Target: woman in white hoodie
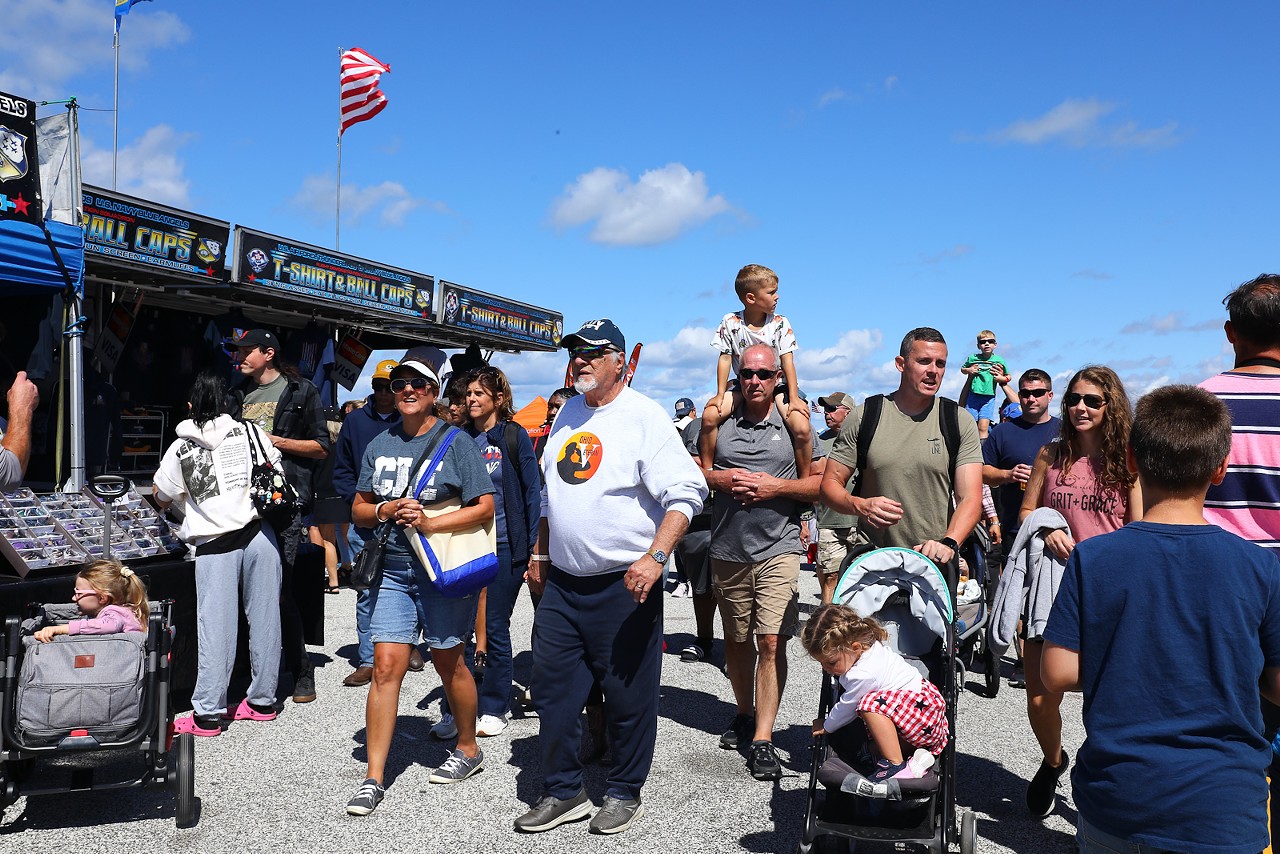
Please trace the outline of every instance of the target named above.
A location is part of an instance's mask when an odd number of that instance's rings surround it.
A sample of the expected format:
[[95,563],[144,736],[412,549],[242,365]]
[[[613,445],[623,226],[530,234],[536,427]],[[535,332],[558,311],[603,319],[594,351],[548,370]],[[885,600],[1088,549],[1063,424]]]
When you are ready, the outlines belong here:
[[[274,467],[282,465],[279,452],[254,424],[237,421],[229,413],[226,381],[208,372],[197,377],[189,395],[190,417],[176,426],[177,439],[166,451],[153,481],[158,505],[180,504],[185,514],[181,531],[182,539],[196,548],[197,625],[199,657],[192,716],[175,721],[175,731],[210,737],[220,734],[226,720],[268,721],[274,719],[281,638],[279,602],[282,565],[271,526],[263,524],[250,496],[251,442],[256,441]],[[249,644],[252,680],[246,697],[232,713],[227,708],[227,692],[237,645],[239,599],[242,588],[250,634]]]

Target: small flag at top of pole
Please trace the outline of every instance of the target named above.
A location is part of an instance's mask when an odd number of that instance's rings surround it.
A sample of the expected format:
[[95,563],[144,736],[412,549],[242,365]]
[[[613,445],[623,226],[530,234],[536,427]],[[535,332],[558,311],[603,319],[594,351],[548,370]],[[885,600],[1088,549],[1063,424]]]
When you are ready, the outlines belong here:
[[387,101],[386,97],[378,87],[381,74],[390,72],[390,67],[359,48],[352,48],[341,53],[340,74],[340,135],[353,124],[372,118],[385,108]]
[[119,29],[121,17],[129,12],[133,4],[141,2],[146,2],[149,0],[114,0],[115,18],[116,29]]

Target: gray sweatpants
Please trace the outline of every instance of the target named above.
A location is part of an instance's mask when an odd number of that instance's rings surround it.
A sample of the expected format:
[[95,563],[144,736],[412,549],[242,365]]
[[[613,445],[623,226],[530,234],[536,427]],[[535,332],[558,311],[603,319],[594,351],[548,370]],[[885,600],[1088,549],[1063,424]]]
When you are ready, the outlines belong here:
[[253,704],[266,706],[275,704],[281,645],[280,603],[281,561],[270,526],[265,524],[245,549],[220,554],[197,556],[195,574],[197,595],[198,669],[192,704],[196,715],[211,716],[227,711],[227,690],[236,657],[239,601],[243,590],[244,608],[249,625],[249,644],[252,679],[246,698]]

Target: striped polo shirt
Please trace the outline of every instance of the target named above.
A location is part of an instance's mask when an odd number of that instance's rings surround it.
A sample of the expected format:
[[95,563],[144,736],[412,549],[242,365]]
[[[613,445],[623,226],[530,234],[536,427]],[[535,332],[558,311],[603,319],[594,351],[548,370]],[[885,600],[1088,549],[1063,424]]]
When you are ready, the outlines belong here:
[[1280,554],[1280,374],[1256,374],[1229,370],[1207,380],[1200,385],[1223,400],[1231,413],[1233,425],[1232,445],[1226,477],[1220,486],[1210,486],[1205,503],[1205,519],[1214,524]]

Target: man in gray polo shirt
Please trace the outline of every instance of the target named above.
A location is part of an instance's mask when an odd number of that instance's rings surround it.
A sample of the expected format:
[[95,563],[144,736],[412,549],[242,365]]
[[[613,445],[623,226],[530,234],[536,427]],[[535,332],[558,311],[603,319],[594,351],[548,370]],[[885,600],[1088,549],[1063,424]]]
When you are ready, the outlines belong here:
[[798,582],[801,554],[799,513],[803,503],[816,501],[823,468],[815,445],[813,466],[805,479],[797,480],[794,451],[787,425],[774,406],[774,393],[780,377],[778,354],[768,345],[756,344],[743,351],[738,379],[742,403],[718,431],[714,470],[704,472],[709,486],[715,491],[710,550],[712,576],[724,627],[727,674],[733,688],[737,709],[735,719],[719,741],[724,749],[737,749],[749,738],[748,768],[757,780],[778,780],[782,767],[772,744],[773,727],[787,675],[785,645],[798,625]]

